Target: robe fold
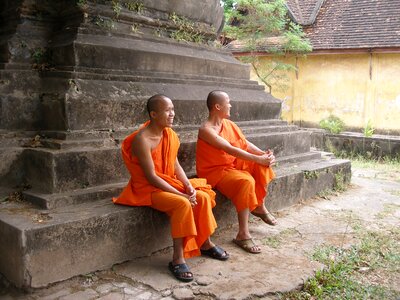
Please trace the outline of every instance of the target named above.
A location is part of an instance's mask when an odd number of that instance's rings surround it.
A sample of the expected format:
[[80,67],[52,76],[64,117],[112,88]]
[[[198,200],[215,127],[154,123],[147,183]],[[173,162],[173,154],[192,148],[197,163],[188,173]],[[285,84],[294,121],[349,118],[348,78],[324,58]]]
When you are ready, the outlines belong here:
[[[190,182],[197,191],[202,191],[197,193],[198,202],[209,202],[209,205],[202,206],[202,210],[196,207],[188,213],[178,213],[177,215],[187,219],[172,218],[175,208],[168,203],[164,205],[162,200],[167,201],[170,199],[178,199],[186,204],[190,203],[186,198],[172,193],[164,192],[160,189],[155,187],[148,182],[137,158],[132,153],[132,142],[143,126],[147,126],[149,122],[147,122],[138,130],[134,132],[125,139],[121,146],[122,156],[131,177],[127,185],[118,197],[112,199],[115,204],[134,206],[149,206],[161,211],[165,212],[169,215],[171,222],[171,233],[173,238],[184,238],[184,254],[186,258],[194,256],[200,255],[200,247],[204,242],[215,230],[217,226],[211,209],[215,206],[215,193],[205,179],[200,178],[190,179]],[[155,169],[156,174],[163,179],[169,184],[179,191],[185,193],[185,188],[182,182],[178,180],[175,174],[175,164],[180,144],[177,134],[170,128],[163,129],[163,136],[158,146],[152,150],[151,154]],[[156,198],[158,202],[153,205],[152,197]],[[204,220],[197,220],[199,218]]]
[[[237,158],[220,149],[216,148],[199,138],[197,142],[196,157],[196,163],[197,175],[207,179],[207,182],[216,188],[226,196],[232,200],[238,212],[247,208],[251,211],[262,204],[267,194],[267,186],[270,181],[276,177],[271,167],[261,165],[248,161]],[[219,135],[232,145],[246,151],[248,150],[246,139],[239,127],[234,122],[224,118]]]

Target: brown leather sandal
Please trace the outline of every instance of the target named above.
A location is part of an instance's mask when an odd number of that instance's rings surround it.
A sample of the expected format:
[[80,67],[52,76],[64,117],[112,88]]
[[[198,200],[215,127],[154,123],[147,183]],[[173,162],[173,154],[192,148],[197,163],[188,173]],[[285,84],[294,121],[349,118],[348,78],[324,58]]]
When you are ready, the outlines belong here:
[[256,244],[252,238],[248,239],[242,240],[233,239],[233,243],[234,243],[244,250],[250,253],[255,254],[261,253],[261,250],[253,250],[252,248],[259,245]]

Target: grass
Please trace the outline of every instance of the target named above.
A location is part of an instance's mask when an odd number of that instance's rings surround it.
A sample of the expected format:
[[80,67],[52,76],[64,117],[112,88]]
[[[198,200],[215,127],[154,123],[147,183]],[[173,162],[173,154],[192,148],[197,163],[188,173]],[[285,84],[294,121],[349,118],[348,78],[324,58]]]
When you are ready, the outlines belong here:
[[389,180],[393,181],[400,182],[400,158],[387,158],[387,157],[376,159],[371,159],[365,158],[359,155],[350,158],[353,168],[374,170],[375,174],[373,178],[385,180]]
[[395,196],[399,196],[400,198],[400,190],[390,190],[389,193]]
[[286,229],[273,236],[271,236],[263,240],[263,244],[273,248],[278,248],[283,244],[286,239],[294,236],[299,234],[299,233],[296,229],[292,228],[287,228],[289,229]]
[[396,275],[400,270],[400,229],[396,228],[391,228],[381,232],[356,230],[356,234],[359,239],[357,244],[347,248],[324,245],[317,247],[312,254],[312,258],[325,266],[322,270],[318,270],[314,276],[305,282],[302,290],[283,293],[278,295],[279,299],[288,300],[350,299],[392,299],[397,300],[400,296],[400,292],[394,289]]
[[345,180],[345,176],[341,169],[338,172],[334,174],[334,186],[333,190],[337,192],[343,192],[346,190],[347,190],[348,185]]
[[400,205],[393,203],[386,203],[382,206],[384,206],[384,210],[377,214],[377,218],[381,219],[386,217],[390,215],[393,215],[396,211],[400,209]]
[[388,158],[386,157],[378,159],[372,159],[366,158],[360,155],[356,155],[358,156],[348,157],[350,160],[351,158],[352,166],[360,168],[368,169],[372,169],[382,171],[399,171],[400,169],[400,158]]

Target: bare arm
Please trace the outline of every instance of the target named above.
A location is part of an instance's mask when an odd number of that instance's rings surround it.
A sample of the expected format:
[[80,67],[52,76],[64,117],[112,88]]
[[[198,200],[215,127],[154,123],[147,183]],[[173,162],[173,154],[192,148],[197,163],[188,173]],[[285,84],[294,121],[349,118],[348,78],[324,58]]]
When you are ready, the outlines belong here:
[[153,161],[151,155],[151,147],[139,133],[135,138],[132,143],[132,149],[133,155],[137,157],[140,165],[144,173],[146,178],[151,185],[164,191],[173,193],[188,198],[188,195],[180,192],[156,174]]
[[185,173],[178,160],[179,159],[176,159],[175,164],[175,175],[177,176],[178,180],[180,180],[184,185],[186,187],[190,185],[191,185]]
[[263,151],[260,149],[255,145],[246,139],[246,140],[248,147],[248,151],[251,153],[258,155],[262,155],[266,153],[267,152]]
[[245,151],[237,147],[232,146],[228,141],[218,135],[215,131],[210,128],[206,127],[201,127],[199,131],[199,138],[213,146],[224,151],[229,154],[238,158],[245,160],[252,161],[259,164],[268,166],[270,162],[269,158],[265,153],[258,155]]
[[197,204],[196,197],[196,191],[192,186],[179,162],[177,158],[176,157],[175,166],[175,174],[180,181],[184,184],[186,193],[188,195],[192,205],[193,205]]
[[249,141],[247,140],[246,140],[248,147],[248,151],[254,154],[259,155],[267,155],[267,156],[269,159],[269,165],[274,165],[275,163],[275,157],[272,150],[270,149],[266,150],[268,151],[263,151],[255,145]]

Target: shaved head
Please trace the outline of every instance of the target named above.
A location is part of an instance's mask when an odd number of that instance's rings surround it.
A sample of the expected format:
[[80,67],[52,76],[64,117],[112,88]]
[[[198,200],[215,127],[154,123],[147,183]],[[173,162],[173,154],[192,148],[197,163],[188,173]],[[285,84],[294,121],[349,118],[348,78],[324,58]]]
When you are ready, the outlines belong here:
[[228,96],[227,93],[219,90],[216,90],[209,93],[207,99],[207,106],[209,111],[210,111],[214,108],[215,104],[220,104],[222,100],[226,98]]
[[147,111],[150,117],[150,112],[153,111],[157,112],[159,108],[159,104],[166,100],[167,99],[169,99],[170,98],[162,94],[156,94],[148,99],[147,102]]

